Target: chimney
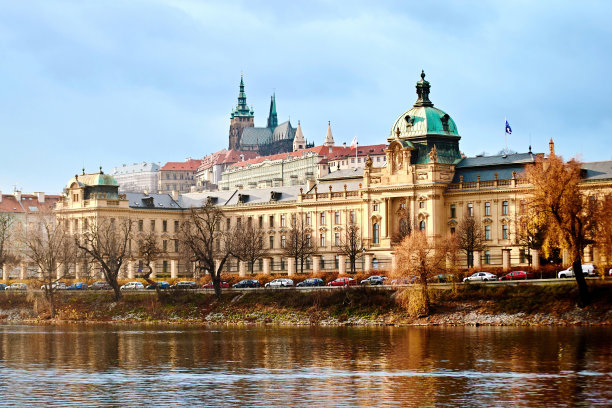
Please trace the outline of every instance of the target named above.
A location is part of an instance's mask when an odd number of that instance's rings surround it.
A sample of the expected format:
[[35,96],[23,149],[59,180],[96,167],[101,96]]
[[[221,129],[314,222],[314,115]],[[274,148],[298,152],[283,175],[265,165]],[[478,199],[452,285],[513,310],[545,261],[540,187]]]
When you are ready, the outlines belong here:
[[179,191],[177,190],[172,190],[171,195],[172,199],[176,201],[178,200],[179,196]]
[[16,200],[20,202],[21,200],[21,191],[17,190],[14,191],[14,195],[16,199]]
[[45,193],[43,192],[37,192],[38,202],[40,203],[44,203],[45,201]]

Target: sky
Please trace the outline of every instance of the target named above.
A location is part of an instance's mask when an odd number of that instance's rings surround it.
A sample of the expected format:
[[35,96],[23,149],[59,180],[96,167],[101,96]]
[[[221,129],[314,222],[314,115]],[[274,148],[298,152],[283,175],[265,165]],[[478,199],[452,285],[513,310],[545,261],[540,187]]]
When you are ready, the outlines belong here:
[[612,2],[600,1],[312,1],[78,0],[0,0],[0,190],[5,194],[14,191],[60,193],[69,179],[84,168],[87,173],[142,161],[163,163],[201,157],[228,146],[229,115],[236,102],[241,72],[244,76],[248,104],[253,106],[256,126],[265,126],[271,94],[275,91],[279,122],[290,119],[294,127],[299,119],[306,139],[322,145],[329,120],[336,143],[348,142],[356,135],[360,145],[385,143],[394,120],[416,102],[415,86],[422,69],[431,85],[430,100],[453,118],[461,135],[460,148],[466,155],[495,154],[505,147],[504,118],[514,130],[506,143],[513,151],[547,152],[549,139],[553,137],[557,153],[587,161],[612,160],[612,81],[610,77],[612,62]]

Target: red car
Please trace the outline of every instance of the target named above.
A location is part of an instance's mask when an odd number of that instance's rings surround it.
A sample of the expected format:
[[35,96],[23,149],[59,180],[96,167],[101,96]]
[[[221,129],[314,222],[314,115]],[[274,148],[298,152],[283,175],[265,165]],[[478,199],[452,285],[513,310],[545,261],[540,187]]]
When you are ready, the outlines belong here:
[[533,278],[533,274],[531,272],[521,271],[513,271],[500,278],[500,280],[522,280],[531,279]]
[[337,279],[333,281],[328,283],[328,286],[352,286],[357,284],[356,280],[352,278],[348,277],[343,277],[345,278],[337,278]]
[[[202,289],[213,289],[214,287],[212,282],[211,282],[204,284],[202,287]],[[220,284],[221,288],[229,288],[230,286],[228,282],[222,281]]]

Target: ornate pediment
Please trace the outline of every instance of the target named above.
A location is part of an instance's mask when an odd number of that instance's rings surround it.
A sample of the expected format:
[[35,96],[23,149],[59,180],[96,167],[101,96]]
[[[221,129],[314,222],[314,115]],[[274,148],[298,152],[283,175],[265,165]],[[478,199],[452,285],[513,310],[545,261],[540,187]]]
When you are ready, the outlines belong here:
[[429,216],[430,215],[426,212],[420,212],[417,216],[417,218],[419,221],[426,220]]
[[484,218],[482,222],[484,223],[482,224],[489,224],[493,223],[493,220],[491,218],[487,217],[485,218]]
[[455,226],[459,223],[454,219],[452,219],[448,221],[447,225],[451,226]]

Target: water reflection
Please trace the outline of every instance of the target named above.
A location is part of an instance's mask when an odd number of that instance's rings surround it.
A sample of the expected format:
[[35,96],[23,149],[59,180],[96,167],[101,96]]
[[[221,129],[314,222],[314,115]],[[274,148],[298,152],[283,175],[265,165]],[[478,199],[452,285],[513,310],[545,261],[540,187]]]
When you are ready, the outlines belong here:
[[6,326],[0,326],[0,375],[4,380],[0,385],[0,395],[8,396],[1,405],[115,406],[184,405],[207,406],[485,406],[612,406],[612,363],[611,330],[606,328],[509,328],[489,327],[447,328],[281,328],[277,327],[209,328],[129,325],[87,326]]

